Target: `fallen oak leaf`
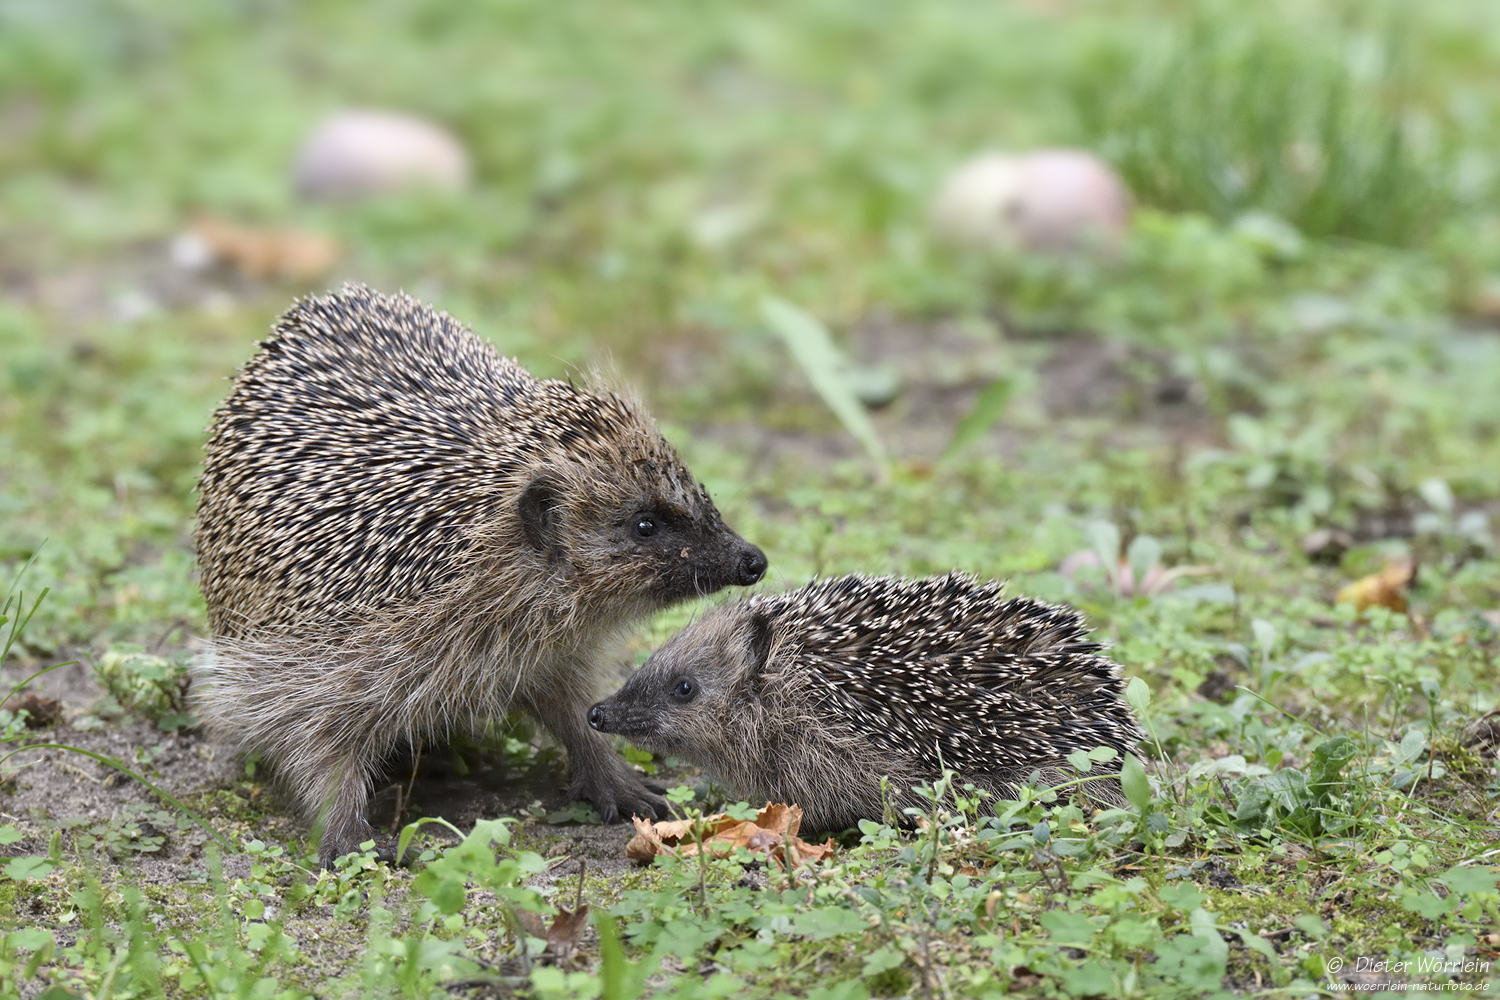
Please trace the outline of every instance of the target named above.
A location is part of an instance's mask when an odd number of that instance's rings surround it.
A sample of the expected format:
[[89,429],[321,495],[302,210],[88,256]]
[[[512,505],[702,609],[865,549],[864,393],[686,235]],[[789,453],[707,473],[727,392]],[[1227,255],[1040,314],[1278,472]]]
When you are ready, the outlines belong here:
[[[632,816],[632,822],[637,832],[625,849],[627,859],[647,864],[658,854],[680,854],[676,849],[681,842],[696,846],[691,838],[693,825],[688,821],[670,820],[657,822]],[[706,836],[715,836],[721,831],[741,824],[726,814],[716,814],[704,818]]]
[[782,867],[790,853],[793,867],[809,860],[818,861],[832,853],[837,847],[831,838],[822,844],[809,844],[796,836],[802,816],[800,806],[768,803],[752,821],[741,821],[725,814],[714,814],[700,820],[701,840],[694,832],[694,825],[683,821],[664,821],[655,823],[639,818],[632,819],[638,833],[626,847],[626,858],[643,864],[662,854],[683,858],[697,857],[700,847],[714,856],[727,856],[737,847],[764,854],[774,866]]
[[1408,559],[1392,563],[1376,573],[1369,575],[1342,588],[1336,596],[1336,604],[1353,604],[1357,613],[1362,613],[1372,606],[1381,606],[1397,613],[1406,613],[1408,609],[1406,590],[1414,583],[1417,573],[1417,563]]

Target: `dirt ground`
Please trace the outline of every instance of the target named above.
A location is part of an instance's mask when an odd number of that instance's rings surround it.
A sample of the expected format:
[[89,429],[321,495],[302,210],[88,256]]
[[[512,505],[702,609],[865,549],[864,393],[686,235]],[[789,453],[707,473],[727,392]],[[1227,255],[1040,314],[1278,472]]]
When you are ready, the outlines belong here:
[[[165,734],[148,722],[134,721],[101,729],[78,729],[66,720],[93,722],[87,711],[100,697],[86,666],[79,664],[54,671],[32,686],[34,693],[63,702],[64,724],[34,731],[34,737],[119,759],[166,792],[189,803],[208,801],[206,816],[220,832],[284,847],[291,856],[308,849],[307,828],[264,770],[248,778],[243,762],[232,749],[212,743],[199,730]],[[0,799],[0,822],[17,826],[25,837],[0,849],[0,856],[45,855],[54,828],[95,832],[114,820],[165,838],[159,848],[147,851],[130,845],[118,852],[146,883],[200,882],[205,874],[203,849],[209,838],[195,829],[165,829],[149,820],[128,822],[143,809],[170,809],[142,784],[91,758],[65,750],[22,751],[9,761],[20,768]],[[391,762],[387,779],[377,783],[370,814],[377,828],[395,832],[397,803],[406,822],[421,816],[440,816],[464,830],[478,819],[556,813],[565,807],[566,763],[559,751],[545,748],[525,770],[507,766],[503,756],[466,748],[447,748],[421,756],[414,775],[410,758]],[[590,873],[604,875],[629,868],[623,850],[634,830],[627,824],[603,826],[539,819],[522,827],[522,845],[560,862],[532,880],[538,887],[577,872],[579,858],[586,859]],[[225,876],[236,877],[235,865],[249,866],[243,855],[226,862]],[[236,802],[226,808],[206,793],[231,795]],[[679,772],[666,778],[670,784],[691,777]],[[440,837],[445,831],[429,825],[424,831]]]

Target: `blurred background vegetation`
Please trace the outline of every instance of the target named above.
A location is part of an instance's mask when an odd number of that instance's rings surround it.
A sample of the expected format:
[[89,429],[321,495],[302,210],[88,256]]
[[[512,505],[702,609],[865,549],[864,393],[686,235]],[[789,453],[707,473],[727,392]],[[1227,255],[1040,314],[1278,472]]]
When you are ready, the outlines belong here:
[[[5,0],[0,6],[0,566],[55,588],[27,637],[32,649],[149,636],[178,619],[202,628],[188,535],[202,431],[229,375],[291,297],[354,278],[436,302],[543,376],[605,360],[638,385],[735,519],[772,552],[774,585],[798,584],[814,571],[975,569],[1054,596],[1088,599],[1055,569],[1099,521],[1162,540],[1164,562],[1203,563],[1249,596],[1267,588],[1261,564],[1287,571],[1278,587],[1325,600],[1357,573],[1426,546],[1448,569],[1419,578],[1439,610],[1452,587],[1492,602],[1497,584],[1486,519],[1500,498],[1497,176],[1499,14],[1486,2],[1234,4],[1203,0],[858,3],[824,0],[749,5],[372,2]],[[1047,146],[1090,148],[1115,165],[1135,194],[1135,225],[1116,254],[1053,257],[944,247],[928,231],[928,206],[947,171],[976,151]],[[299,201],[290,168],[304,137],[326,114],[350,107],[395,108],[445,125],[468,149],[475,175],[467,188],[334,203]],[[882,483],[764,319],[767,294],[794,304],[826,326],[856,373],[897,377],[873,418],[896,472]],[[276,238],[329,240],[339,248],[327,267],[187,266],[176,247],[204,219]],[[1331,562],[1309,563],[1303,541],[1318,529],[1348,540]],[[1447,517],[1448,537],[1414,528],[1422,513]],[[1452,499],[1440,512],[1418,490],[1432,480]]]

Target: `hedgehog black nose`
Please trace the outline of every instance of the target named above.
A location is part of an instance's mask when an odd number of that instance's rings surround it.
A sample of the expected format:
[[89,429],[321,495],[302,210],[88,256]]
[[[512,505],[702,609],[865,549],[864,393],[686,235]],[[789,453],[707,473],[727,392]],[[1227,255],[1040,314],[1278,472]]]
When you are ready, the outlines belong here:
[[739,584],[745,586],[752,585],[761,579],[767,567],[767,559],[762,550],[755,546],[751,545],[741,558],[739,569]]
[[595,705],[590,710],[588,716],[588,722],[593,729],[598,730],[605,724],[605,714],[601,705]]

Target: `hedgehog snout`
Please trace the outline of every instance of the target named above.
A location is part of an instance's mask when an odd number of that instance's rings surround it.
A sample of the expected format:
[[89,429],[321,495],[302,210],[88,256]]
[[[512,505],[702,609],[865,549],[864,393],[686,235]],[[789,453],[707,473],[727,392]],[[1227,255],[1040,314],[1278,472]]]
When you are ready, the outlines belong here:
[[634,677],[612,695],[595,704],[588,710],[587,721],[591,728],[599,732],[620,735],[630,738],[638,738],[654,732],[661,721],[663,707],[648,697],[643,699],[638,685]]
[[762,578],[766,570],[768,563],[766,556],[760,548],[752,544],[746,543],[746,547],[742,553],[739,565],[738,583],[743,586],[749,586],[754,584]]

